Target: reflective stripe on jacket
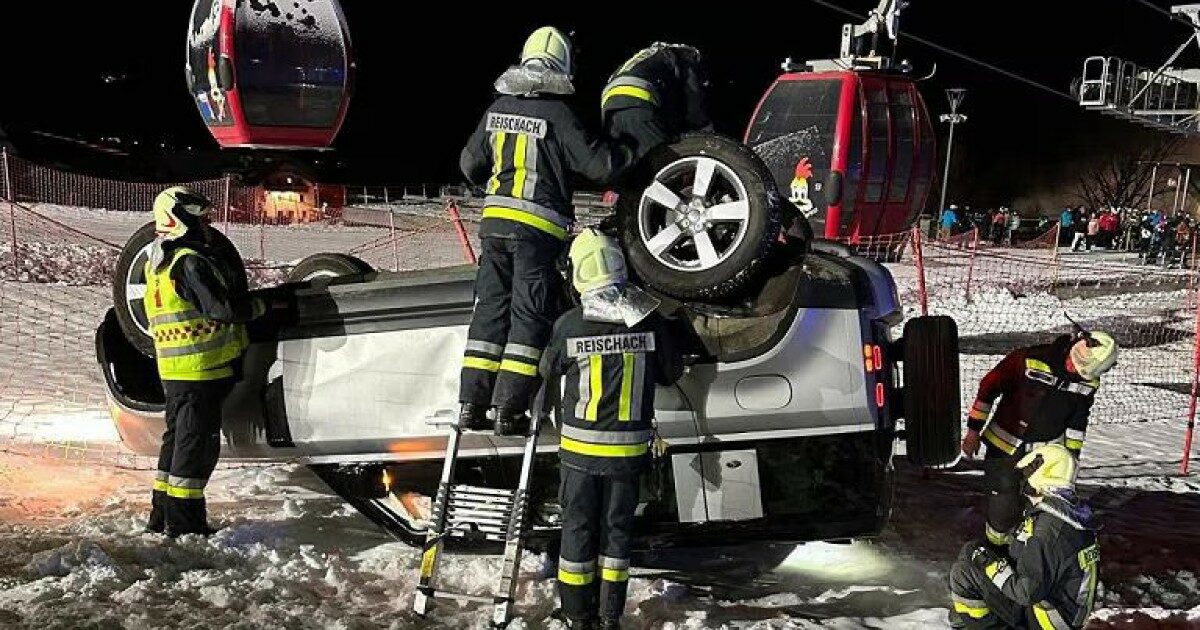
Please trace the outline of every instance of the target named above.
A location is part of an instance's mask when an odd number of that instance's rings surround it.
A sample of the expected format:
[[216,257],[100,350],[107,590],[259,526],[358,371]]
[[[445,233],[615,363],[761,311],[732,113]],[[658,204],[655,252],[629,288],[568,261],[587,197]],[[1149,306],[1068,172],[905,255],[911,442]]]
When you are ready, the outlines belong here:
[[168,263],[155,270],[147,263],[145,271],[147,282],[146,291],[143,301],[154,341],[160,378],[164,380],[187,381],[211,380],[232,377],[233,373],[230,363],[239,357],[248,345],[248,336],[244,325],[219,321],[206,316],[193,304],[180,296],[171,275],[173,267],[187,255],[201,255],[193,249],[181,248],[173,253]]

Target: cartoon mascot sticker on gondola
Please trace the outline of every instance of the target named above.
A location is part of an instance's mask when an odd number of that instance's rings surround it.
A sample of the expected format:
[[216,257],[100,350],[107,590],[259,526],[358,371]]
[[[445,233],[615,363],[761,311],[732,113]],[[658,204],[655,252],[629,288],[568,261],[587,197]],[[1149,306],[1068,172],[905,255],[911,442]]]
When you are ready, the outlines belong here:
[[219,122],[224,121],[226,114],[225,105],[226,101],[224,92],[221,87],[218,80],[216,58],[213,51],[209,49],[207,55],[207,76],[210,88],[209,100],[211,109],[211,119]]
[[807,218],[816,212],[809,195],[809,180],[813,175],[812,167],[808,158],[803,156],[796,165],[793,178],[790,185],[790,195],[789,199],[801,212]]

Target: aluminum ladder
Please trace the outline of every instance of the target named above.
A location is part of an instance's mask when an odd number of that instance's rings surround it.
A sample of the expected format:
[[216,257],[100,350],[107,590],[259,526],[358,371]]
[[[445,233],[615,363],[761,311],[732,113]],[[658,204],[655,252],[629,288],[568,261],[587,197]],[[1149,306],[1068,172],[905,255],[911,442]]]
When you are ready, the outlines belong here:
[[[462,432],[456,421],[452,423],[441,476],[421,559],[419,578],[413,609],[421,617],[427,617],[436,598],[493,605],[492,627],[504,627],[511,620],[528,513],[529,490],[542,414],[533,412],[528,435],[525,442],[520,475],[516,489],[473,486],[452,483]],[[490,595],[475,595],[439,590],[437,584],[439,563],[447,538],[471,538],[504,543],[502,570]]]

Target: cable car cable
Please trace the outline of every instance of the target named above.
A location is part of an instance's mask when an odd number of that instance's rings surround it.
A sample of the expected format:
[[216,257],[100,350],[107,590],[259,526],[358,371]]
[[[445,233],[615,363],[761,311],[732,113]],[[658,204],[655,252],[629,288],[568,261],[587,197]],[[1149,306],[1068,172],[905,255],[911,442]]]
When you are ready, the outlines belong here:
[[[941,45],[924,38],[905,31],[899,30],[898,35],[955,57],[1001,74],[1009,78],[1077,103],[1077,99],[1066,91],[1062,91],[973,57]],[[839,12],[847,16],[865,20],[866,16],[824,0],[812,0],[814,3]]]

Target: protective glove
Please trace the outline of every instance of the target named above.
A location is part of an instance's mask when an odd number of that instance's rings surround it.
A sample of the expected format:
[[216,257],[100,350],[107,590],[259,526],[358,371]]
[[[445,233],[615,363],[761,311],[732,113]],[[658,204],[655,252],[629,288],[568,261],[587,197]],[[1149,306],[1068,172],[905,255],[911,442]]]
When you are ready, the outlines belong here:
[[970,458],[975,458],[980,449],[980,434],[976,431],[968,430],[962,441],[961,449],[965,457]]
[[981,569],[985,569],[992,564],[1004,560],[992,549],[985,546],[979,546],[971,553],[971,560],[974,565]]

